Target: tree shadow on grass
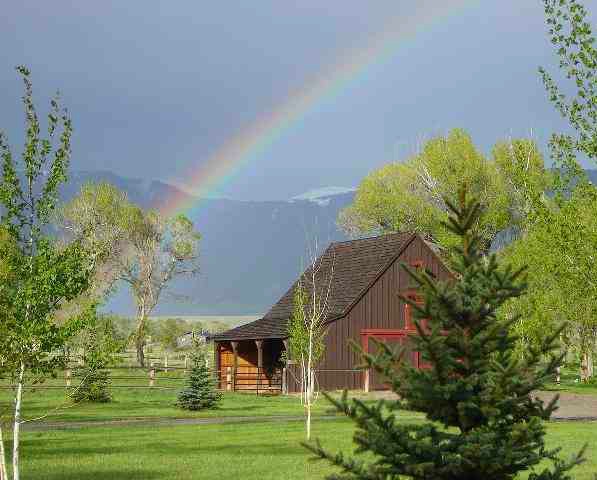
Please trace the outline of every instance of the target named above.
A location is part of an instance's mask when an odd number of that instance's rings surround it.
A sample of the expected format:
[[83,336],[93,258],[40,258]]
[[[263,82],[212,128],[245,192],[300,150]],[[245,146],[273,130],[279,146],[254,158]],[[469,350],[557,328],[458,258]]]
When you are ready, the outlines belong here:
[[117,480],[121,479],[132,480],[144,480],[165,479],[169,477],[168,472],[161,473],[145,470],[119,469],[115,468],[109,469],[94,468],[83,472],[79,471],[70,472],[66,471],[58,471],[54,473],[42,472],[26,473],[27,478],[34,479],[52,480]]

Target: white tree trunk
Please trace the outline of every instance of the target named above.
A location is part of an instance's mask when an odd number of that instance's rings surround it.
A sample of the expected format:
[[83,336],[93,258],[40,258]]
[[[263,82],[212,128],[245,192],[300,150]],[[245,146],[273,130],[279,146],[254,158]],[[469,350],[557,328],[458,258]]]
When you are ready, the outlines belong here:
[[0,480],[8,480],[8,477],[6,461],[6,454],[4,444],[2,425],[0,420]]
[[19,373],[15,402],[13,433],[13,456],[12,460],[13,470],[13,480],[20,480],[19,459],[20,434],[21,418],[21,412],[22,396],[24,376],[25,366],[23,362],[21,362]]
[[310,441],[311,435],[311,407],[310,402],[307,406],[307,416],[306,427],[307,437],[307,441]]
[[587,361],[586,359],[587,365],[587,379],[591,379],[593,376],[593,355],[591,350],[589,350],[586,355],[587,355]]

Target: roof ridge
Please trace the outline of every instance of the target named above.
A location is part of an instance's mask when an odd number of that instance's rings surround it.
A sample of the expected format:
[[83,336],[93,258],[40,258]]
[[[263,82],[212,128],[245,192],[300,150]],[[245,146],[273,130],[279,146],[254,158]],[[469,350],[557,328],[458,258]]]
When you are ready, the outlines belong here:
[[352,243],[370,240],[377,239],[384,237],[402,235],[413,235],[417,233],[412,231],[400,231],[398,232],[390,232],[377,235],[370,236],[347,240],[337,241],[331,242],[330,245],[335,245]]

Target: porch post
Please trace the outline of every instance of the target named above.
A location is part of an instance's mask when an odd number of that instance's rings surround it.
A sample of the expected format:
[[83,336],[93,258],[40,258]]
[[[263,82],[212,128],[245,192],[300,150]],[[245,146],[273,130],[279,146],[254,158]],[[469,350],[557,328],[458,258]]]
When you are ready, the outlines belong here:
[[257,382],[256,386],[257,392],[257,396],[259,393],[259,389],[261,380],[261,376],[263,367],[263,340],[255,340],[255,342],[257,349],[258,356],[257,365]]
[[286,352],[286,356],[287,360],[290,360],[289,353],[289,339],[283,339],[283,344]]
[[[216,377],[217,381],[217,385],[219,389],[222,389],[221,381],[222,381],[223,372],[221,372],[221,359],[220,361],[221,353],[221,347],[220,343],[214,342],[214,368],[215,372],[214,373]],[[186,374],[188,356],[185,356],[185,372]]]
[[231,341],[231,346],[233,350],[233,358],[232,379],[232,390],[236,392],[236,381],[238,362],[238,342],[236,341]]

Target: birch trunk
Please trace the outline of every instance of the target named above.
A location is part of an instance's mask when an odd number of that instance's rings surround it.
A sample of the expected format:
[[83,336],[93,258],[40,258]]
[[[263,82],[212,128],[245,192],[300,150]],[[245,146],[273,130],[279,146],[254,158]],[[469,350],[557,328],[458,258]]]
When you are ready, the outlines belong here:
[[16,396],[15,399],[14,422],[13,429],[13,456],[12,460],[13,470],[13,480],[20,480],[19,459],[19,450],[21,418],[21,409],[23,385],[25,366],[23,362],[21,362],[19,373]]
[[2,424],[0,422],[0,480],[8,480],[8,477],[6,461],[6,455],[3,436]]
[[586,353],[582,353],[581,357],[580,372],[581,382],[587,382],[589,377],[589,358],[588,353],[584,352]]

